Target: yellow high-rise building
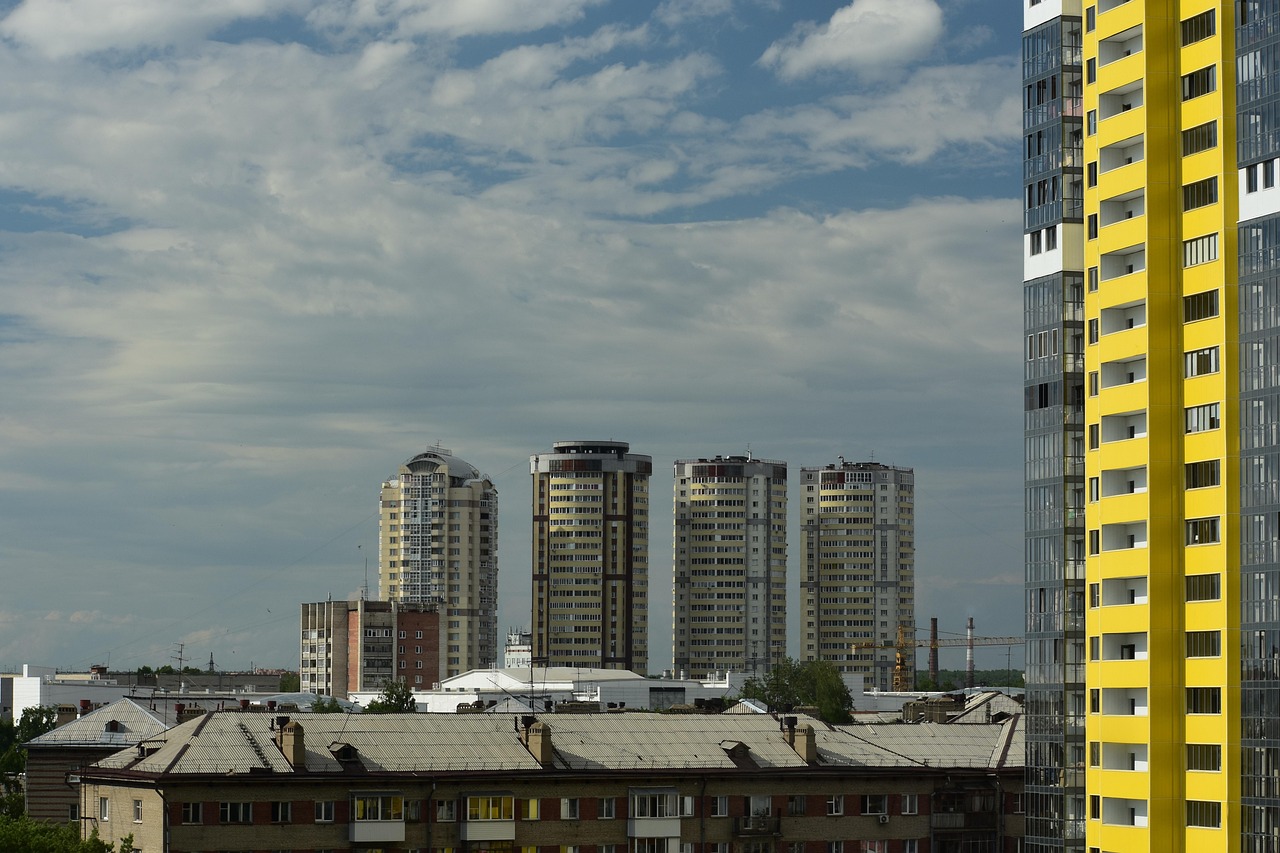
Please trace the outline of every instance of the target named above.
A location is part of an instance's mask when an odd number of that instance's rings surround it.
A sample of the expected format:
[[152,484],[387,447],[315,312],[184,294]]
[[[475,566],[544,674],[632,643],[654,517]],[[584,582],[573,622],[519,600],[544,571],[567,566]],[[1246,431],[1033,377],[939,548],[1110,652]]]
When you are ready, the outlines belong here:
[[[1263,450],[1277,443],[1262,404],[1242,419],[1244,396],[1280,381],[1265,375],[1270,353],[1241,344],[1246,253],[1236,250],[1251,226],[1241,213],[1275,217],[1280,203],[1270,199],[1271,212],[1243,197],[1275,186],[1274,159],[1278,143],[1268,108],[1237,114],[1238,84],[1242,103],[1250,99],[1248,77],[1276,75],[1277,2],[1194,0],[1088,0],[1083,4],[1084,220],[1085,528],[1086,846],[1089,851],[1274,851],[1279,843],[1275,788],[1251,752],[1252,735],[1247,696],[1261,697],[1277,713],[1275,684],[1255,683],[1256,694],[1242,691],[1242,680],[1263,681],[1242,660],[1242,583],[1274,577],[1276,525],[1278,467]],[[1254,459],[1242,459],[1241,438],[1258,426]],[[1275,287],[1257,290],[1275,314]],[[1257,146],[1236,137],[1262,135]],[[1242,511],[1242,496],[1259,511]]]

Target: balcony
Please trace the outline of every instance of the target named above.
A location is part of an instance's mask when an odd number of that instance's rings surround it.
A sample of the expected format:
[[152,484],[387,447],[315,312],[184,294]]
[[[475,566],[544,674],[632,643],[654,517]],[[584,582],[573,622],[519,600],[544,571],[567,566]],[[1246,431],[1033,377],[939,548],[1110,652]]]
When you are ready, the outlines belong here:
[[734,822],[734,835],[742,837],[767,836],[775,836],[780,835],[780,818],[766,815],[756,815],[736,818]]
[[354,843],[397,843],[405,841],[405,823],[401,820],[389,821],[353,821],[350,825],[350,841]]

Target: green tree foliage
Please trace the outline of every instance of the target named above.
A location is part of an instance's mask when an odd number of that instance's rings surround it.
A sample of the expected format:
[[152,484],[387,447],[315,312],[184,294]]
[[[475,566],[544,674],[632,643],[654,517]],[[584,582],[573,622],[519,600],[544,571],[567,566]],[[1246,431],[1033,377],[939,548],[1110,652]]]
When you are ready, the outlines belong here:
[[97,838],[96,834],[88,839],[80,839],[78,827],[72,824],[53,824],[22,817],[16,818],[0,815],[0,849],[8,853],[131,853],[135,850],[131,836],[122,839],[119,850]]
[[343,709],[336,699],[332,697],[319,696],[312,704],[310,710],[314,713],[342,713]]
[[393,679],[384,682],[382,691],[376,699],[370,702],[365,709],[365,713],[409,713],[416,712],[416,704],[411,689],[406,681]]
[[741,692],[742,697],[762,701],[772,711],[787,713],[799,706],[814,706],[822,720],[836,725],[851,722],[852,698],[837,669],[830,661],[801,661],[785,658],[762,678],[750,678],[744,685]]
[[17,774],[25,771],[26,761],[26,754],[21,745],[53,729],[56,725],[56,708],[48,706],[36,706],[25,709],[18,723],[0,725],[0,774]]
[[298,673],[290,672],[286,672],[281,675],[279,688],[280,692],[285,693],[298,692],[300,689],[300,677]]

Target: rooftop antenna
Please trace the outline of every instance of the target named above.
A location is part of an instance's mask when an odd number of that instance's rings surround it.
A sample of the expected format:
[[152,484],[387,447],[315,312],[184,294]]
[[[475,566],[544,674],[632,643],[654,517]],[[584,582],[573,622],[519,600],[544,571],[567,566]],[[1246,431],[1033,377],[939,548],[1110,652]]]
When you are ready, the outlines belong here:
[[[367,600],[369,587],[368,570],[368,559],[366,554],[364,560],[364,582],[361,591],[361,601]],[[362,546],[358,544],[357,549],[363,553]]]
[[183,643],[176,643],[177,649],[176,654],[171,655],[169,659],[177,661],[177,669],[180,674],[183,669],[185,659],[183,655],[185,646]]
[[746,448],[748,461],[753,459],[751,449],[749,441]]
[[211,651],[208,664],[208,672],[212,675],[215,671],[215,663],[213,654]]

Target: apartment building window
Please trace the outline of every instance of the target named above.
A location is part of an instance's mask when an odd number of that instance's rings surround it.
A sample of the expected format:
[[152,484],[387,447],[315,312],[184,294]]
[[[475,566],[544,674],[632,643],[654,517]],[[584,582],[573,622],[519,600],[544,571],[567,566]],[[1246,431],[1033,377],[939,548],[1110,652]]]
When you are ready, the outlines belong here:
[[1219,828],[1221,824],[1221,802],[1187,800],[1186,805],[1186,822],[1188,827],[1196,827]]
[[1187,101],[1210,93],[1216,90],[1216,66],[1211,65],[1182,76],[1182,100]]
[[199,802],[184,802],[181,806],[181,824],[196,825],[203,823],[203,803]]
[[519,799],[519,816],[521,820],[538,820],[540,815],[540,800],[536,798]]
[[1100,820],[1101,816],[1101,799],[1099,795],[1090,795],[1089,800],[1089,815],[1091,820]]
[[1215,517],[1190,519],[1185,522],[1186,544],[1192,545],[1216,543],[1220,541],[1219,518]]
[[1183,186],[1183,208],[1185,212],[1213,204],[1218,201],[1218,185],[1216,176],[1207,179],[1201,180]]
[[99,821],[109,821],[110,815],[110,802],[108,798],[104,797],[99,797]]
[[1093,371],[1089,373],[1088,381],[1089,393],[1089,397],[1095,397],[1099,395],[1099,389],[1100,385],[1099,380],[1099,372]]
[[1098,182],[1098,165],[1096,161],[1092,161],[1087,164],[1087,185],[1090,189],[1096,187]]
[[1042,245],[1041,232],[1037,230],[1038,231],[1032,231],[1029,235],[1029,253],[1032,255],[1039,255],[1042,251]]
[[802,816],[806,814],[807,806],[805,795],[790,795],[787,800],[787,814],[790,816]]
[[510,796],[469,796],[467,800],[467,821],[509,821],[514,820],[514,798]]
[[1186,576],[1186,598],[1187,602],[1219,600],[1221,596],[1221,577],[1218,573]]
[[614,819],[616,816],[616,798],[610,797],[608,798],[599,798],[597,802],[597,819]]
[[1052,225],[1044,230],[1044,246],[1046,251],[1052,251],[1057,249],[1057,225]]
[[1218,258],[1218,236],[1217,233],[1195,238],[1183,242],[1183,267],[1189,267],[1213,261]]
[[1094,636],[1089,638],[1089,657],[1090,661],[1096,661],[1100,660],[1100,637]]
[[1199,462],[1187,463],[1184,468],[1185,488],[1192,489],[1216,486],[1220,485],[1220,460],[1208,460]]
[[1096,688],[1089,689],[1090,714],[1096,714],[1100,713],[1100,689]]
[[871,795],[861,795],[860,800],[860,814],[867,815],[876,815],[887,814],[887,796],[882,794],[873,794]]
[[1097,214],[1089,214],[1087,220],[1087,235],[1088,239],[1096,239],[1098,235],[1098,218]]
[[1187,687],[1186,692],[1187,714],[1208,714],[1212,715],[1221,713],[1221,689],[1216,687]]
[[1097,126],[1097,110],[1088,110],[1086,116],[1086,123],[1087,135],[1091,136],[1096,134]]
[[723,817],[728,815],[728,796],[716,796],[711,798],[710,809],[710,813],[712,817]]
[[1187,434],[1219,429],[1220,424],[1220,406],[1218,402],[1196,406],[1188,407],[1184,410],[1185,414],[1185,431]]
[[1090,6],[1085,9],[1085,32],[1093,32],[1096,28],[1096,6]]
[[1217,147],[1217,125],[1215,120],[1207,123],[1182,131],[1182,156],[1187,156]]
[[1216,23],[1215,10],[1211,9],[1181,21],[1181,46],[1186,46],[1211,37],[1216,34]]
[[1188,771],[1194,771],[1221,772],[1221,746],[1217,744],[1186,744],[1186,761]]
[[1100,530],[1095,529],[1089,531],[1089,553],[1092,557],[1100,554]]
[[826,805],[826,814],[830,816],[844,815],[844,797],[841,795],[832,795],[827,798]]
[[918,795],[913,793],[911,794],[903,794],[901,800],[901,813],[904,815],[913,815],[918,814]]
[[291,802],[285,801],[273,801],[271,804],[271,823],[291,823]]
[[219,823],[224,824],[247,824],[252,822],[252,804],[248,802],[242,802],[222,801],[219,806]]
[[314,805],[315,809],[315,814],[314,821],[317,823],[332,823],[335,819],[335,801],[315,801]]
[[1184,322],[1188,323],[1219,316],[1219,299],[1217,290],[1212,290],[1183,297]]
[[1188,378],[1217,373],[1219,369],[1219,350],[1216,346],[1190,351],[1184,354],[1184,377]]
[[1091,583],[1089,586],[1089,592],[1090,608],[1097,609],[1100,605],[1100,584],[1096,583]]
[[1089,450],[1097,450],[1100,445],[1100,424],[1090,424],[1088,428]]
[[[902,842],[902,853],[919,853],[918,839],[904,839]],[[1023,840],[1022,839],[1018,839],[1019,843]]]
[[580,816],[580,802],[578,798],[561,798],[561,819],[577,820]]
[[143,801],[139,799],[133,799],[133,822],[137,823],[141,823],[143,819]]
[[1097,292],[1099,284],[1099,269],[1097,266],[1088,268],[1087,274],[1088,278],[1088,288],[1089,292]]
[[403,821],[403,798],[399,795],[381,795],[370,794],[353,796],[353,820],[358,821]]
[[1097,62],[1096,58],[1089,58],[1086,63],[1086,83],[1091,84],[1096,83],[1097,71]]
[[1089,743],[1089,767],[1099,767],[1101,764],[1101,744],[1097,741],[1093,741]]
[[1186,645],[1186,657],[1191,658],[1206,658],[1219,657],[1221,653],[1221,632],[1216,630],[1207,631],[1187,631],[1185,635]]

